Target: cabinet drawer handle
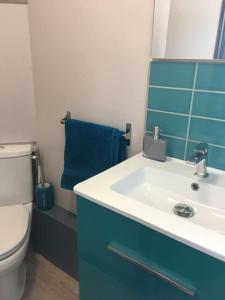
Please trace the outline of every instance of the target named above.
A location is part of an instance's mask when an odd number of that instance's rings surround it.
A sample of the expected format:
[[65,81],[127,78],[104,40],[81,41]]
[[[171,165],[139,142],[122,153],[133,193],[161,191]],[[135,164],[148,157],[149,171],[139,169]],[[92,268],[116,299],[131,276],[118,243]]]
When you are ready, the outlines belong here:
[[160,272],[156,267],[149,265],[145,265],[142,260],[135,257],[134,252],[131,254],[126,253],[126,250],[121,247],[116,243],[109,243],[111,244],[107,245],[107,249],[111,252],[126,260],[127,261],[132,263],[138,267],[157,277],[175,287],[186,294],[192,297],[196,296],[195,295],[195,289],[193,288],[189,288],[186,284],[182,284],[173,279],[172,276],[168,276],[167,274],[163,274],[163,272]]

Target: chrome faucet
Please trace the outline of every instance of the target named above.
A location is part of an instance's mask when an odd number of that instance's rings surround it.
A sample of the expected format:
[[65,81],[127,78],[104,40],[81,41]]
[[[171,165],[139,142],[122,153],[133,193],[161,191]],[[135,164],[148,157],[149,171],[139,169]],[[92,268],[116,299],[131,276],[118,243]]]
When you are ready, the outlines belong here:
[[196,170],[195,175],[200,176],[198,177],[204,178],[208,177],[207,168],[208,150],[208,144],[206,143],[200,143],[196,145],[191,156],[187,159],[187,163],[194,165],[196,165]]

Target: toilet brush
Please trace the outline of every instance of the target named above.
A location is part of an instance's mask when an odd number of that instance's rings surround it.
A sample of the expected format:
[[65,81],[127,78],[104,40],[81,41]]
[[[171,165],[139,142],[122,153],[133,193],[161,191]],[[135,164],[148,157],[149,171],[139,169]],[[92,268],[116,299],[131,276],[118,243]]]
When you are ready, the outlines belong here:
[[54,191],[53,187],[51,183],[45,182],[40,153],[38,149],[37,152],[37,161],[39,178],[38,182],[39,182],[35,190],[37,207],[41,210],[47,210],[51,209],[54,205]]

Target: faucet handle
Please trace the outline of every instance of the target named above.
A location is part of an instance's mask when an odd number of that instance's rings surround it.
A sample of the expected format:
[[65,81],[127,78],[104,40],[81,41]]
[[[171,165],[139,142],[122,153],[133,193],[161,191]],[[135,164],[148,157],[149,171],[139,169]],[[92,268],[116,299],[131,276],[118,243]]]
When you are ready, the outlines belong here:
[[205,155],[208,153],[208,144],[206,143],[200,143],[196,145],[193,151],[193,152],[198,153]]
[[202,178],[204,178],[208,176],[207,169],[208,150],[208,144],[206,143],[200,143],[196,145],[191,156],[188,158],[187,163],[196,165],[196,170],[195,174]]

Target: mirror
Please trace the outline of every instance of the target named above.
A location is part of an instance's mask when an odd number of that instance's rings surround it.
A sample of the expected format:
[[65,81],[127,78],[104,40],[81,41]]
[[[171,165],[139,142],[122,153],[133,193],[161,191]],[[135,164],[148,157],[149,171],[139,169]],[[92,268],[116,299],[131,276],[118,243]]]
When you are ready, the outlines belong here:
[[155,0],[154,24],[153,29],[152,54],[152,58],[185,59],[225,59],[225,1],[223,0]]

